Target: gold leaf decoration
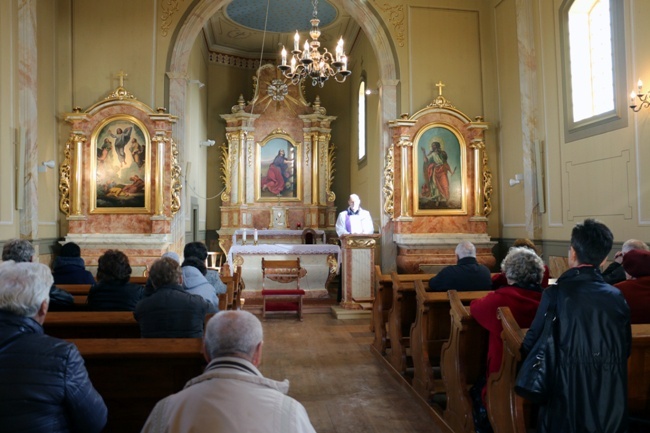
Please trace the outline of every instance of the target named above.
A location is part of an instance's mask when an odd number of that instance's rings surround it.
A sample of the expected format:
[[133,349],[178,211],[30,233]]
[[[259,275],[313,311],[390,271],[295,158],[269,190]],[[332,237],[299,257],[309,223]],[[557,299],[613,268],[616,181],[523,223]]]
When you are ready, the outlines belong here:
[[405,37],[406,29],[404,9],[404,5],[397,5],[393,6],[387,3],[382,4],[384,5],[378,5],[380,9],[384,12],[388,14],[388,20],[393,26],[396,33],[395,39],[400,47],[403,47],[405,44]]
[[386,152],[386,155],[384,169],[384,183],[383,187],[384,201],[384,212],[392,218],[394,214],[394,145],[391,143]]
[[86,141],[85,137],[74,133],[71,133],[69,138],[66,143],[64,153],[64,160],[60,167],[59,172],[60,177],[59,182],[60,199],[59,204],[60,209],[66,216],[70,216],[70,192],[72,175],[71,170],[72,157],[71,156],[73,143],[80,141],[82,142]]
[[175,14],[179,9],[179,0],[163,0],[161,3],[161,15],[160,15],[162,23],[161,28],[161,32],[162,36],[167,36],[172,24],[172,19]]
[[170,208],[172,216],[176,214],[181,209],[181,200],[180,193],[182,189],[181,179],[181,169],[178,158],[179,153],[178,148],[173,139],[171,139],[171,152],[172,156],[171,161],[171,201]]
[[325,178],[326,180],[326,195],[328,203],[332,203],[335,201],[336,197],[335,193],[331,190],[334,179],[335,166],[334,165],[336,157],[335,154],[335,150],[336,146],[332,143],[330,143],[327,152],[327,161]]

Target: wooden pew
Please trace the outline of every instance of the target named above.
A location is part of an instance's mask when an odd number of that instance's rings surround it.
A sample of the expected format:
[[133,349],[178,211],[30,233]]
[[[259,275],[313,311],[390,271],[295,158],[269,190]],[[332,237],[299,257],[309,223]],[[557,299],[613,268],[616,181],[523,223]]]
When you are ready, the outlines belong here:
[[54,337],[65,339],[80,338],[140,338],[140,329],[138,324],[133,315],[133,312],[101,312],[79,311],[72,311],[70,312],[49,312],[46,316],[44,325],[43,325],[45,333]]
[[222,283],[226,284],[227,289],[226,293],[219,294],[219,311],[235,309],[241,309],[241,295],[243,283],[241,279],[241,266],[237,266],[233,276],[221,276]]
[[[526,429],[531,427],[527,401],[523,399],[514,393],[514,384],[516,379],[518,364],[521,359],[520,354],[520,347],[526,333],[517,324],[508,308],[501,307],[499,313],[503,326],[502,338],[504,342],[504,350],[500,371],[489,376],[487,399],[489,417],[495,432],[504,433],[526,433]],[[642,431],[646,431],[650,423],[650,324],[634,324],[632,328],[632,343],[631,354],[628,360],[628,409],[632,420],[638,424],[643,423]]]
[[66,291],[72,295],[88,295],[91,285],[89,284],[60,284],[55,286],[61,289]]
[[528,412],[529,408],[524,399],[517,395],[514,391],[514,384],[518,369],[518,365],[521,360],[520,349],[525,333],[518,325],[509,307],[499,307],[497,312],[503,327],[501,336],[504,343],[503,354],[500,370],[491,374],[487,380],[488,393],[486,397],[490,422],[494,430],[500,433],[507,433],[526,432],[526,426],[530,425]]
[[374,298],[372,311],[371,330],[374,334],[374,338],[372,345],[380,354],[385,355],[386,349],[390,347],[387,335],[387,326],[389,314],[392,304],[392,280],[390,275],[386,274],[382,274],[381,267],[377,265],[375,267],[375,279]]
[[140,431],[153,407],[160,399],[182,390],[187,381],[201,374],[206,364],[202,351],[202,342],[200,338],[177,339],[141,339],[70,339],[78,348],[83,358],[93,385],[102,396],[108,408],[108,421],[103,433],[127,433]]

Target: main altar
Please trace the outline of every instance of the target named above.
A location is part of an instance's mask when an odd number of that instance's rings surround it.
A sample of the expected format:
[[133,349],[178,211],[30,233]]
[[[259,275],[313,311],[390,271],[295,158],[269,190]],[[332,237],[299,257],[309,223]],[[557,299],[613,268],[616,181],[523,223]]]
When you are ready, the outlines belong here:
[[[303,84],[293,86],[279,72],[275,66],[269,64],[260,67],[254,79],[254,94],[252,100],[246,101],[242,95],[229,113],[220,115],[226,123],[226,142],[221,148],[222,178],[225,188],[221,196],[221,227],[218,231],[220,248],[227,254],[229,265],[242,266],[242,275],[249,294],[261,289],[261,257],[288,258],[299,256],[307,273],[301,281],[311,297],[327,297],[327,283],[338,268],[339,246],[328,244],[335,235],[336,210],[334,203],[336,197],[331,189],[334,171],[334,145],[330,142],[331,124],[337,117],[328,115],[318,98],[312,102],[305,101]],[[299,235],[305,228],[314,230],[317,245],[301,245],[302,239]]]

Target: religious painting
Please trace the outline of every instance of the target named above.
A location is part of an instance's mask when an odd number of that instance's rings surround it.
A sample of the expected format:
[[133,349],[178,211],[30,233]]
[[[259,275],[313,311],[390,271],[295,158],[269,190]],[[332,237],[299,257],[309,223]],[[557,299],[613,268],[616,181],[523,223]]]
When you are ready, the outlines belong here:
[[145,126],[136,117],[125,115],[118,115],[106,119],[97,126],[91,137],[91,213],[99,214],[114,213],[150,213],[150,167],[151,143],[149,134]]
[[256,164],[256,201],[302,201],[301,152],[301,146],[293,141],[287,134],[277,132],[266,137],[264,141],[257,143],[255,156]]
[[462,135],[450,125],[439,123],[431,123],[423,127],[416,136],[413,148],[413,171],[414,215],[463,215],[467,213],[466,206],[466,144]]

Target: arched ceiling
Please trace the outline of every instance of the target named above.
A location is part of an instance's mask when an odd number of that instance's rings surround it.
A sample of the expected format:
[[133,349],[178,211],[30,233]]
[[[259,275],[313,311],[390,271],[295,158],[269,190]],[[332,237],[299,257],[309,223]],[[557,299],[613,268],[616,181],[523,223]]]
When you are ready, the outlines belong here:
[[[233,0],[210,19],[204,27],[204,33],[209,51],[254,59],[259,58],[262,45],[264,40],[264,58],[276,58],[284,44],[289,51],[293,45],[293,39],[296,29],[300,33],[301,43],[307,38],[313,13],[313,3],[307,0]],[[321,35],[319,39],[323,48],[333,51],[339,38],[343,37],[345,44],[345,51],[349,53],[361,27],[342,9],[324,0],[319,0],[317,17],[321,20],[320,25]]]

